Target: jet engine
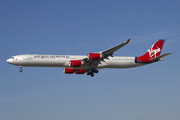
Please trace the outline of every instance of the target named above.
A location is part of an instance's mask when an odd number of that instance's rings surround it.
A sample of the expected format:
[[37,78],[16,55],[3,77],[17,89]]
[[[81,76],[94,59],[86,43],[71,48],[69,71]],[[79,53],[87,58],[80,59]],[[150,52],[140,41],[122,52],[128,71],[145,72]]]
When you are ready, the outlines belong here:
[[72,74],[76,71],[74,69],[68,68],[64,68],[64,71],[62,71],[66,74]]
[[78,74],[84,74],[85,72],[85,70],[83,69],[79,69],[76,71],[75,69],[69,68],[64,68],[64,71],[62,71],[66,74],[75,74],[73,73]]
[[102,58],[102,54],[98,53],[89,53],[88,55],[88,59],[91,60],[100,60]]
[[71,60],[69,66],[74,67],[80,67],[82,64],[83,63],[79,60]]
[[85,72],[85,70],[83,69],[79,69],[74,73],[77,74],[84,74]]

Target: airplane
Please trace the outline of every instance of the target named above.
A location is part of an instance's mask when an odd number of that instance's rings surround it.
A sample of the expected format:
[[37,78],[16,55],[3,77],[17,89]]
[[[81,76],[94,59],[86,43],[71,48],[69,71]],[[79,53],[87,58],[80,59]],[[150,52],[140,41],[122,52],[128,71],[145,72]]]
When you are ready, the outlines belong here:
[[40,55],[34,54],[28,55],[22,55],[12,56],[9,60],[8,58],[7,62],[13,65],[19,66],[21,72],[23,71],[22,67],[62,67],[64,68],[63,72],[66,74],[84,74],[86,73],[92,77],[94,76],[94,73],[98,73],[100,71],[97,69],[110,68],[131,68],[145,65],[159,61],[163,60],[163,58],[172,53],[168,53],[161,55],[160,54],[165,40],[159,39],[161,40],[158,40],[149,48],[147,52],[146,51],[143,55],[136,57],[131,57],[113,56],[114,53],[119,49],[129,43],[130,39],[129,39],[125,41],[125,42],[103,51],[92,53],[88,53],[87,56],[71,55]]

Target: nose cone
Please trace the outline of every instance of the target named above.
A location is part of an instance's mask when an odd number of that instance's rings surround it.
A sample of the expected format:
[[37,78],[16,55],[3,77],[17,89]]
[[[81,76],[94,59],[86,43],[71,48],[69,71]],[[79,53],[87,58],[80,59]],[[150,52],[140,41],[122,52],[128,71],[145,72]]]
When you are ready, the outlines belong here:
[[12,63],[12,59],[9,59],[5,61],[8,63]]

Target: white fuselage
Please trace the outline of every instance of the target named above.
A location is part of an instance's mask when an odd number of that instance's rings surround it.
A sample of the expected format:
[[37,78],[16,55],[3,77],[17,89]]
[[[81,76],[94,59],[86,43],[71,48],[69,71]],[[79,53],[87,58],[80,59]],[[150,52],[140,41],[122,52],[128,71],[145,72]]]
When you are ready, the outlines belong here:
[[36,55],[38,54],[30,55],[20,55],[14,56],[7,60],[7,62],[14,65],[19,66],[20,70],[18,71],[22,72],[23,71],[22,66],[29,67],[64,67],[63,72],[66,74],[82,74],[86,73],[92,77],[94,76],[94,73],[98,73],[100,71],[97,69],[108,68],[131,68],[140,66],[145,65],[159,61],[161,61],[163,58],[172,53],[168,53],[161,55],[160,54],[164,41],[165,40],[159,40],[149,49],[143,55],[136,57],[126,57],[116,56],[112,57],[115,51],[116,51],[125,45],[129,43],[130,39],[129,39],[125,41],[125,42],[100,52],[92,53],[88,53],[87,56],[71,55]]
[[[87,56],[69,55],[38,55],[34,54],[36,55],[20,55],[14,56],[6,61],[9,63],[17,66],[34,67],[63,67],[79,69],[90,69],[95,67],[85,63],[83,64],[79,67],[73,67],[69,66],[69,61],[72,60],[81,60],[87,57]],[[108,59],[104,59],[104,61],[100,61],[100,62],[96,67],[96,69],[105,68],[129,68],[136,67],[148,64],[146,63],[136,63],[135,61],[135,57],[123,57],[115,56],[113,57],[108,57]]]

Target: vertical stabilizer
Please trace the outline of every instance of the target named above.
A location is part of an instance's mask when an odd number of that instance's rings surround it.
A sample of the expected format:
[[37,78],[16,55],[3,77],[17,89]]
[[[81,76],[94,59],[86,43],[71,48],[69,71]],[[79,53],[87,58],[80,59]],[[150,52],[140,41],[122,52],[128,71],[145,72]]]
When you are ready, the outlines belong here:
[[152,46],[152,47],[148,49],[148,51],[144,54],[142,56],[136,57],[136,62],[145,63],[153,62],[150,60],[159,56],[161,52],[163,44],[165,40],[159,40],[153,45]]

